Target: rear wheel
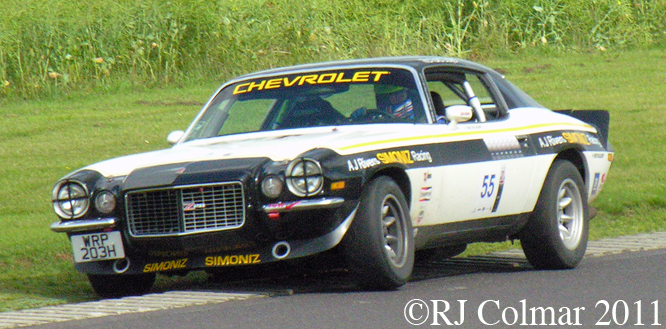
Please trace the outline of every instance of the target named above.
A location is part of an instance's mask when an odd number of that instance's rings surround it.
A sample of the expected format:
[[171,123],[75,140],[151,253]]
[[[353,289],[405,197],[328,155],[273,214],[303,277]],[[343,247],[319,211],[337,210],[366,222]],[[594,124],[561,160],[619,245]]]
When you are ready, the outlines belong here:
[[589,221],[586,189],[580,174],[577,169],[570,161],[556,160],[549,171],[534,211],[525,227],[521,231],[520,238],[523,249],[528,260],[534,267],[542,269],[567,269],[576,267],[582,259],[585,253],[588,240],[589,226]]
[[88,278],[95,293],[102,298],[116,298],[120,297],[141,295],[149,293],[155,281],[156,276],[155,272],[150,274],[135,274],[113,275],[106,275],[88,274]]
[[363,192],[357,213],[342,243],[343,249],[350,263],[350,271],[355,274],[360,284],[364,287],[370,289],[394,289],[405,284],[411,275],[414,263],[414,249],[412,225],[404,195],[396,183],[388,177],[382,176],[370,182]]

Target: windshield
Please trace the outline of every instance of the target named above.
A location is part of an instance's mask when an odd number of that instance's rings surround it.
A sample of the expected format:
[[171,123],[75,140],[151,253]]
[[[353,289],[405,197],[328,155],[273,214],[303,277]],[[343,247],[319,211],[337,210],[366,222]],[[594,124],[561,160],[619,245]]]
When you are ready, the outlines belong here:
[[289,129],[310,127],[393,122],[400,123],[427,123],[425,112],[412,73],[404,69],[371,67],[341,70],[320,71],[277,76],[271,76],[241,81],[226,87],[218,93],[191,128],[185,140],[191,140],[226,135],[259,131]]

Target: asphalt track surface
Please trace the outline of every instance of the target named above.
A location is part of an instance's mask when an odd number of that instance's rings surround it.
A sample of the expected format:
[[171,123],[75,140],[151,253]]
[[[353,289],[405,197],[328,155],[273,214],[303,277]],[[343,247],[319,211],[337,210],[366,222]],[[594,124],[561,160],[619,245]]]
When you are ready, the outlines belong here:
[[417,324],[424,326],[447,326],[447,321],[452,325],[465,328],[506,327],[537,327],[541,326],[590,328],[598,326],[624,328],[642,324],[646,327],[659,327],[666,324],[666,276],[662,274],[666,259],[666,232],[615,238],[590,242],[586,257],[578,268],[568,271],[536,271],[530,267],[521,251],[514,250],[486,255],[422,263],[416,267],[411,281],[400,290],[385,292],[360,292],[345,280],[344,274],[327,273],[325,277],[295,283],[291,281],[248,282],[251,288],[213,291],[171,291],[165,293],[0,313],[0,328],[35,326],[41,328],[197,328],[207,328],[346,327],[370,327],[412,328]]

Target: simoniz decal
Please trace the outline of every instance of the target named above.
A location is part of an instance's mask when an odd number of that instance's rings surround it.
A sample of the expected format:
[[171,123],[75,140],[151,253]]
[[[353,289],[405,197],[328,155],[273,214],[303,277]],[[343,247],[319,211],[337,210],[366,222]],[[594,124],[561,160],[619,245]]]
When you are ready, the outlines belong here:
[[570,143],[575,144],[589,145],[591,144],[587,138],[586,134],[578,132],[566,132],[561,135]]
[[367,169],[383,164],[393,164],[397,163],[406,164],[413,164],[419,162],[424,162],[433,163],[433,158],[430,151],[421,150],[417,151],[411,150],[397,150],[395,151],[387,151],[376,153],[375,152],[374,157],[361,156],[357,156],[351,159],[346,160],[348,169],[351,172]]
[[239,84],[234,88],[233,95],[240,94],[249,92],[298,86],[309,85],[331,84],[336,83],[357,83],[378,82],[383,76],[391,74],[389,71],[378,71],[370,70],[368,71],[358,71],[353,73],[341,72],[335,72],[319,74],[308,74],[291,77],[282,77],[249,82]]
[[412,158],[409,150],[401,150],[399,151],[392,151],[377,153],[376,157],[380,161],[385,164],[399,163],[406,164],[411,164],[415,162]]
[[431,154],[427,151],[422,151],[401,150],[397,151],[390,151],[378,153],[376,155],[377,159],[384,164],[400,163],[405,164],[412,164],[416,162],[426,162],[432,163],[433,161]]
[[182,258],[184,259],[166,261],[158,263],[150,263],[145,265],[143,271],[144,273],[148,273],[161,271],[174,270],[186,268],[187,263],[188,259],[186,258]]
[[214,256],[210,256],[205,258],[205,266],[209,267],[230,266],[240,265],[255,264],[261,263],[260,254],[247,254],[245,255],[236,255]]

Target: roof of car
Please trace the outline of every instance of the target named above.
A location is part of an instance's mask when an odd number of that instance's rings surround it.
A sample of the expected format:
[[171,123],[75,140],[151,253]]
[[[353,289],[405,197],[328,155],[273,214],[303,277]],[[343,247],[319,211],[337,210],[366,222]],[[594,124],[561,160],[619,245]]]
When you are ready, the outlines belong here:
[[310,70],[327,69],[341,67],[371,65],[400,65],[413,67],[417,71],[433,64],[448,65],[455,67],[461,67],[484,71],[492,71],[490,68],[468,60],[450,57],[428,56],[400,56],[398,57],[381,57],[335,61],[312,63],[271,69],[250,73],[239,77],[233,80],[246,79],[259,76],[280,74],[289,72]]
[[393,57],[380,57],[311,63],[282,67],[259,71],[239,76],[224,83],[219,90],[222,90],[226,86],[245,80],[253,79],[268,76],[320,70],[327,70],[352,67],[375,66],[385,65],[388,66],[399,66],[410,67],[420,73],[424,68],[431,66],[446,66],[454,68],[464,68],[488,73],[499,87],[507,103],[509,108],[522,107],[543,107],[524,92],[506,80],[502,74],[490,68],[475,62],[458,58],[437,56],[397,56]]

